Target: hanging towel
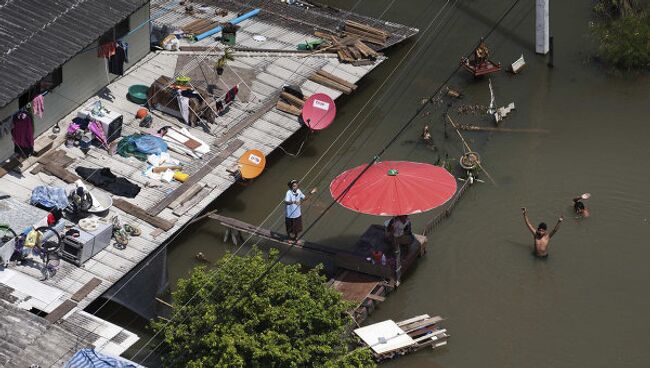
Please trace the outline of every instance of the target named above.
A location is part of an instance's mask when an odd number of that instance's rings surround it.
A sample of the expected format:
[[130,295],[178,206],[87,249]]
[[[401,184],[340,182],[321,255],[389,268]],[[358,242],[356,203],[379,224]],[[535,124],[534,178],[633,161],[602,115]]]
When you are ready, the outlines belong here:
[[238,92],[238,86],[235,86],[229,90],[226,94],[224,98],[224,102],[227,104],[233,101],[234,101],[235,98]]
[[112,41],[110,41],[99,46],[97,56],[101,58],[108,58],[116,54],[116,42]]
[[177,100],[178,98],[179,109],[184,120],[186,124],[189,124],[189,103],[190,99],[179,94],[178,93]]
[[124,63],[127,62],[127,50],[128,44],[121,42],[119,42],[113,54],[109,57],[108,64],[108,69],[110,73],[117,75],[124,75]]
[[44,107],[44,99],[42,94],[37,95],[32,101],[32,105],[33,109],[35,115],[41,118],[43,117]]

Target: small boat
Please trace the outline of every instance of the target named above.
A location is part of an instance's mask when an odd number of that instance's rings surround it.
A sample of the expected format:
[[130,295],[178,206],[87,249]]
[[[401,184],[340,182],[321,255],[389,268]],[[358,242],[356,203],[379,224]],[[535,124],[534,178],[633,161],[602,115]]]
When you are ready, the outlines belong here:
[[462,57],[461,60],[461,64],[465,69],[473,74],[475,78],[485,75],[497,72],[501,70],[501,64],[493,61],[489,59],[489,50],[482,38],[481,41],[472,54],[472,58]]
[[520,57],[515,61],[511,64],[509,71],[513,73],[513,74],[517,74],[523,69],[526,64],[523,53],[522,53]]

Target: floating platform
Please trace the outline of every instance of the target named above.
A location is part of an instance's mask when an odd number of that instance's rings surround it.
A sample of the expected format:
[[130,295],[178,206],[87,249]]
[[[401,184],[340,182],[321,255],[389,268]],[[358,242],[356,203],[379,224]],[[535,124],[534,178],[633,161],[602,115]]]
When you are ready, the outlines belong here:
[[438,325],[444,319],[439,316],[430,317],[428,313],[396,323],[392,320],[388,320],[359,328],[354,330],[354,334],[371,350],[376,361],[378,362],[394,358],[428,347],[435,349],[446,345],[448,337],[447,330]]

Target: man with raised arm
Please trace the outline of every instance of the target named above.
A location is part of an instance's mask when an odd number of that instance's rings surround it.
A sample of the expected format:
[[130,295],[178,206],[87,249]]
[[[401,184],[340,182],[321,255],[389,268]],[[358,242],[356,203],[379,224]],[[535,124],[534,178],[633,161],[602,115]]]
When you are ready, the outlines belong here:
[[533,254],[539,258],[544,258],[548,257],[548,250],[550,238],[556,233],[560,226],[560,224],[563,220],[562,216],[559,217],[558,221],[553,230],[549,233],[547,230],[547,225],[543,222],[538,225],[537,230],[533,227],[527,215],[527,209],[524,207],[522,207],[522,211],[524,218],[526,224],[528,228],[533,235],[534,239],[534,250]]

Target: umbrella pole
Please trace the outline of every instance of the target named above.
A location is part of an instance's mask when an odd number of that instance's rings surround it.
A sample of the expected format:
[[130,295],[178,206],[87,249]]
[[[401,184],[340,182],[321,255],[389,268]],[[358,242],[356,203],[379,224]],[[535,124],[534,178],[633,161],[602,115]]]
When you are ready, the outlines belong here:
[[399,286],[401,282],[401,249],[399,242],[398,242],[396,237],[393,236],[393,241],[395,248],[395,255],[396,259],[395,264],[395,277],[396,281],[395,283],[395,287]]

